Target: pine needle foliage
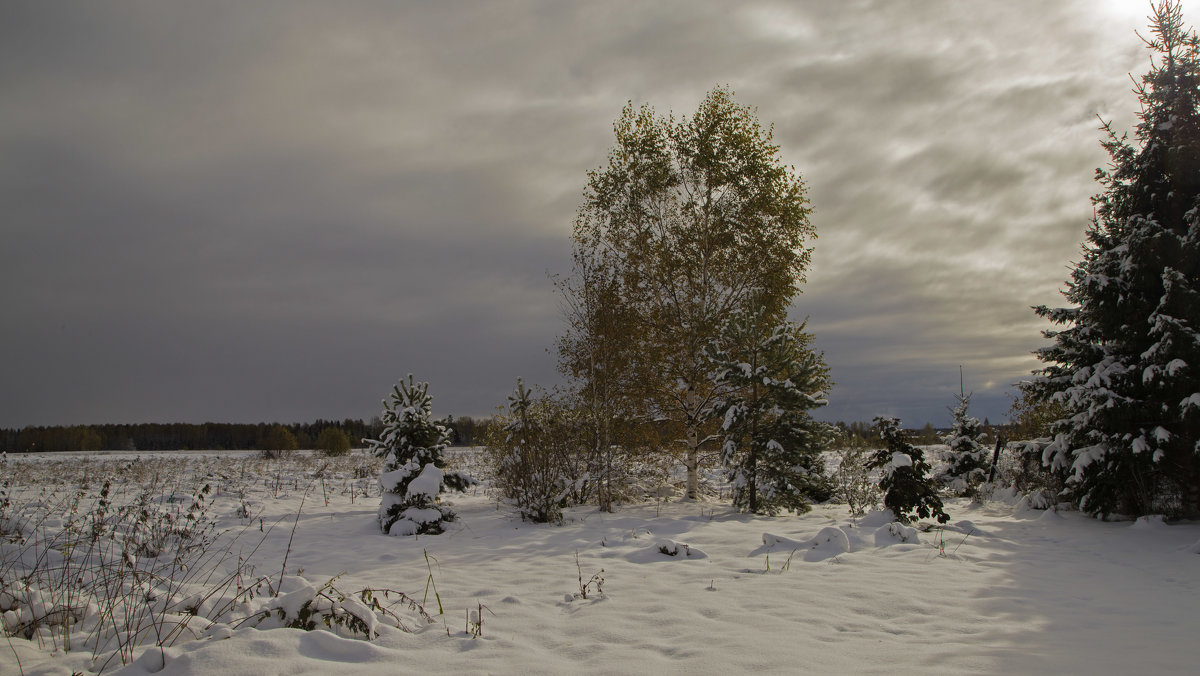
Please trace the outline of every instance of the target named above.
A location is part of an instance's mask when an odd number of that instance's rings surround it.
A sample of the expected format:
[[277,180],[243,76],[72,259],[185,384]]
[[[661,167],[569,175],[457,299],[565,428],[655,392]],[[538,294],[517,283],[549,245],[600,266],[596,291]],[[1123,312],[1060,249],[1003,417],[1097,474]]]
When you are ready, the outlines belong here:
[[945,467],[938,477],[939,481],[952,491],[962,496],[974,498],[978,495],[978,488],[986,479],[989,466],[989,450],[985,445],[986,434],[980,421],[968,413],[971,394],[957,396],[958,404],[951,410],[953,423],[950,432],[942,441],[949,446],[944,456]]
[[721,457],[731,482],[734,506],[748,512],[774,515],[781,511],[808,512],[811,502],[827,501],[833,494],[833,483],[826,473],[820,454],[834,435],[831,427],[812,418],[810,411],[826,404],[825,395],[831,385],[828,368],[820,355],[810,348],[811,338],[802,325],[787,324],[771,326],[760,316],[736,317],[727,323],[720,340],[710,348],[716,386],[730,394],[716,405],[715,414],[724,419],[721,428],[724,437]]
[[893,417],[875,417],[874,428],[885,445],[883,449],[876,450],[869,461],[869,466],[881,472],[880,487],[884,492],[884,506],[889,508],[898,520],[905,523],[921,518],[935,517],[939,523],[949,522],[949,516],[945,512],[935,483],[929,475],[930,468],[924,457],[923,451],[909,442],[899,420]]
[[385,459],[380,479],[382,497],[378,515],[382,532],[393,535],[437,534],[444,531],[443,522],[455,520],[455,512],[440,504],[439,495],[444,489],[463,491],[473,483],[470,477],[460,472],[446,472],[443,454],[450,439],[450,431],[432,418],[432,398],[428,393],[428,383],[414,381],[410,373],[407,382],[402,381],[394,387],[381,415],[383,431],[379,439],[363,439],[372,453]]

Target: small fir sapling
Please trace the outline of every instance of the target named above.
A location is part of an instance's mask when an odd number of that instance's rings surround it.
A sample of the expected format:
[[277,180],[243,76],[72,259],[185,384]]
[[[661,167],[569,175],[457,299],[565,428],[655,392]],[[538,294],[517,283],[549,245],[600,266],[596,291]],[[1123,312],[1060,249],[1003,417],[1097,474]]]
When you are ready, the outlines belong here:
[[372,453],[384,459],[384,467],[379,480],[382,496],[379,512],[380,527],[384,533],[395,535],[436,534],[443,532],[443,522],[453,521],[456,515],[448,508],[439,504],[439,495],[443,489],[463,491],[474,482],[463,472],[445,472],[443,453],[449,441],[449,430],[433,420],[427,382],[414,382],[411,373],[406,381],[394,386],[389,400],[385,400],[381,419],[384,428],[378,440],[363,439]]
[[928,475],[929,467],[924,458],[923,451],[909,442],[900,426],[900,421],[893,417],[875,417],[875,428],[887,447],[874,452],[869,463],[872,468],[881,470],[880,487],[885,492],[884,505],[889,508],[899,521],[907,523],[919,518],[935,517],[939,523],[949,522],[949,515],[945,513],[934,482]]
[[727,322],[720,339],[709,346],[709,358],[714,367],[714,385],[729,394],[715,406],[714,413],[723,419],[722,459],[732,485],[734,506],[744,511],[773,515],[789,509],[801,514],[810,510],[810,503],[825,501],[833,495],[835,485],[827,475],[820,454],[833,436],[831,426],[814,420],[808,411],[826,404],[824,396],[830,385],[828,369],[820,355],[809,348],[811,338],[802,325],[787,323],[772,325],[760,315],[735,318]]
[[959,495],[973,498],[977,497],[980,484],[986,480],[989,463],[989,449],[982,443],[985,437],[980,420],[967,414],[971,395],[958,395],[958,405],[952,409],[953,424],[950,432],[943,440],[949,447],[944,456],[946,465],[936,478],[940,483]]

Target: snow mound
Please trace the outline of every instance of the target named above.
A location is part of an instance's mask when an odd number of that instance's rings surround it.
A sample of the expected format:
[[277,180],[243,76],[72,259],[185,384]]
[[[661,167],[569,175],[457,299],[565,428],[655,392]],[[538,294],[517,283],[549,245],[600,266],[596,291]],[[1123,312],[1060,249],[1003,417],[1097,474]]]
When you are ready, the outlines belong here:
[[920,544],[919,535],[917,529],[897,522],[891,522],[878,528],[875,532],[875,547],[884,547],[896,544]]
[[768,533],[763,533],[762,538],[763,544],[763,548],[756,550],[752,554],[774,551],[788,551],[808,548],[810,543]]
[[1045,522],[1053,522],[1062,521],[1064,518],[1059,512],[1053,509],[1047,509],[1035,520]]
[[663,538],[656,541],[653,547],[660,553],[667,556],[692,559],[700,559],[707,558],[707,554],[700,550],[690,546],[686,543],[678,542],[667,538]]
[[1022,514],[1037,510],[1050,510],[1054,505],[1053,496],[1047,491],[1043,490],[1039,490],[1024,495],[1019,499],[1014,507],[1014,514]]
[[805,541],[799,541],[765,532],[762,536],[764,551],[805,551],[804,560],[812,562],[824,560],[850,551],[850,544],[848,535],[840,528],[829,526],[821,529],[815,537]]
[[858,520],[858,525],[864,528],[884,526],[896,520],[895,516],[890,509],[882,509],[880,510],[872,510]]
[[1164,515],[1148,515],[1137,518],[1129,528],[1141,530],[1152,530],[1167,527]]
[[1196,540],[1198,541],[1186,549],[1193,553],[1200,554],[1200,540]]
[[848,536],[842,529],[835,527],[827,527],[822,529],[812,541],[812,546],[805,556],[805,561],[818,561],[850,551],[850,546]]

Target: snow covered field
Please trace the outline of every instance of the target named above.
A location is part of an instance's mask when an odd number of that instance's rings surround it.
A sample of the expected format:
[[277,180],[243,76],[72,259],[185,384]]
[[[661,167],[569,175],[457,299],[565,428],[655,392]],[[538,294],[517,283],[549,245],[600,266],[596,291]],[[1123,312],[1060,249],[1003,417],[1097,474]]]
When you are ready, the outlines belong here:
[[[268,462],[251,455],[191,453],[149,456],[10,456],[0,471],[7,499],[0,516],[6,543],[0,548],[0,609],[15,635],[0,641],[0,674],[63,674],[95,670],[107,659],[106,674],[456,673],[1030,673],[1177,674],[1197,671],[1200,589],[1200,523],[1102,522],[1075,513],[1031,510],[1009,495],[977,506],[950,499],[948,527],[924,533],[890,524],[884,512],[851,519],[842,505],[819,505],[805,517],[753,517],[733,512],[725,501],[624,504],[613,515],[576,507],[563,527],[523,523],[482,489],[448,498],[459,516],[444,535],[397,539],[377,532],[377,462],[359,455],[333,460],[307,456]],[[90,597],[66,624],[39,623],[27,640],[16,600],[36,537],[57,548],[58,565],[79,572],[86,552],[116,579],[118,571],[158,571],[139,588],[156,609],[145,626],[159,632],[180,626],[161,651],[152,635],[135,649],[105,638],[105,604]],[[66,545],[46,535],[56,529],[88,534],[96,521],[86,521],[107,478],[113,505],[154,492],[156,514],[176,511],[175,526],[185,527],[190,509],[215,539],[187,571],[168,565],[172,552],[127,561],[120,547]],[[282,592],[312,599],[297,575],[317,589],[332,579],[342,593],[368,588],[400,591],[424,605],[432,624],[409,606],[380,599],[412,632],[380,624],[374,641],[350,637],[345,631],[251,628],[253,612],[296,604],[273,597],[286,564]],[[253,600],[218,581],[235,577],[240,556],[244,582],[267,578]],[[128,523],[107,523],[96,542],[127,542],[136,529]],[[222,600],[232,601],[227,614],[210,622]],[[199,503],[193,500],[205,483],[212,489]],[[27,544],[12,541],[23,527]]]

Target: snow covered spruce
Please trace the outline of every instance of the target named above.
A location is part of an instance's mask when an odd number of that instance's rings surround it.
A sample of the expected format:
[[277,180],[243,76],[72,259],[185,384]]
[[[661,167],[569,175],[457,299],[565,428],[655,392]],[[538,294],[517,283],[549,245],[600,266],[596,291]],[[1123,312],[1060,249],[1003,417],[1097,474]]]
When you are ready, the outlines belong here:
[[977,498],[979,487],[986,479],[989,465],[988,450],[983,441],[986,437],[982,424],[978,419],[969,415],[968,411],[971,395],[958,395],[959,404],[951,410],[953,422],[950,432],[942,441],[949,446],[943,457],[946,466],[937,474],[937,480],[953,492],[966,497]]
[[869,461],[870,466],[880,470],[880,487],[884,492],[884,504],[901,523],[909,523],[919,518],[935,517],[940,524],[949,521],[935,483],[929,476],[930,467],[924,458],[924,451],[908,441],[898,419],[893,417],[876,417],[874,426],[887,448],[876,450]]
[[1045,449],[1041,460],[1066,481],[1065,497],[1087,512],[1104,516],[1115,513],[1133,516],[1164,512],[1200,518],[1200,381],[1195,370],[1200,362],[1200,134],[1200,45],[1194,32],[1185,29],[1179,3],[1164,2],[1155,6],[1148,47],[1153,53],[1153,67],[1136,88],[1141,104],[1134,145],[1105,125],[1111,168],[1096,173],[1104,192],[1094,198],[1096,216],[1087,231],[1083,259],[1073,269],[1064,294],[1072,306],[1061,308],[1038,307],[1037,313],[1064,328],[1044,333],[1055,342],[1036,354],[1045,366],[1026,388],[1039,399],[1062,405],[1064,415],[1052,426],[1053,440]]
[[414,382],[411,373],[406,381],[394,386],[389,400],[385,400],[381,418],[384,428],[379,440],[364,440],[374,454],[386,460],[379,481],[382,494],[378,517],[383,532],[394,536],[443,533],[443,522],[455,520],[455,512],[439,504],[439,495],[444,487],[461,492],[473,483],[471,478],[462,472],[445,472],[443,453],[450,440],[450,431],[433,420],[427,382]]

